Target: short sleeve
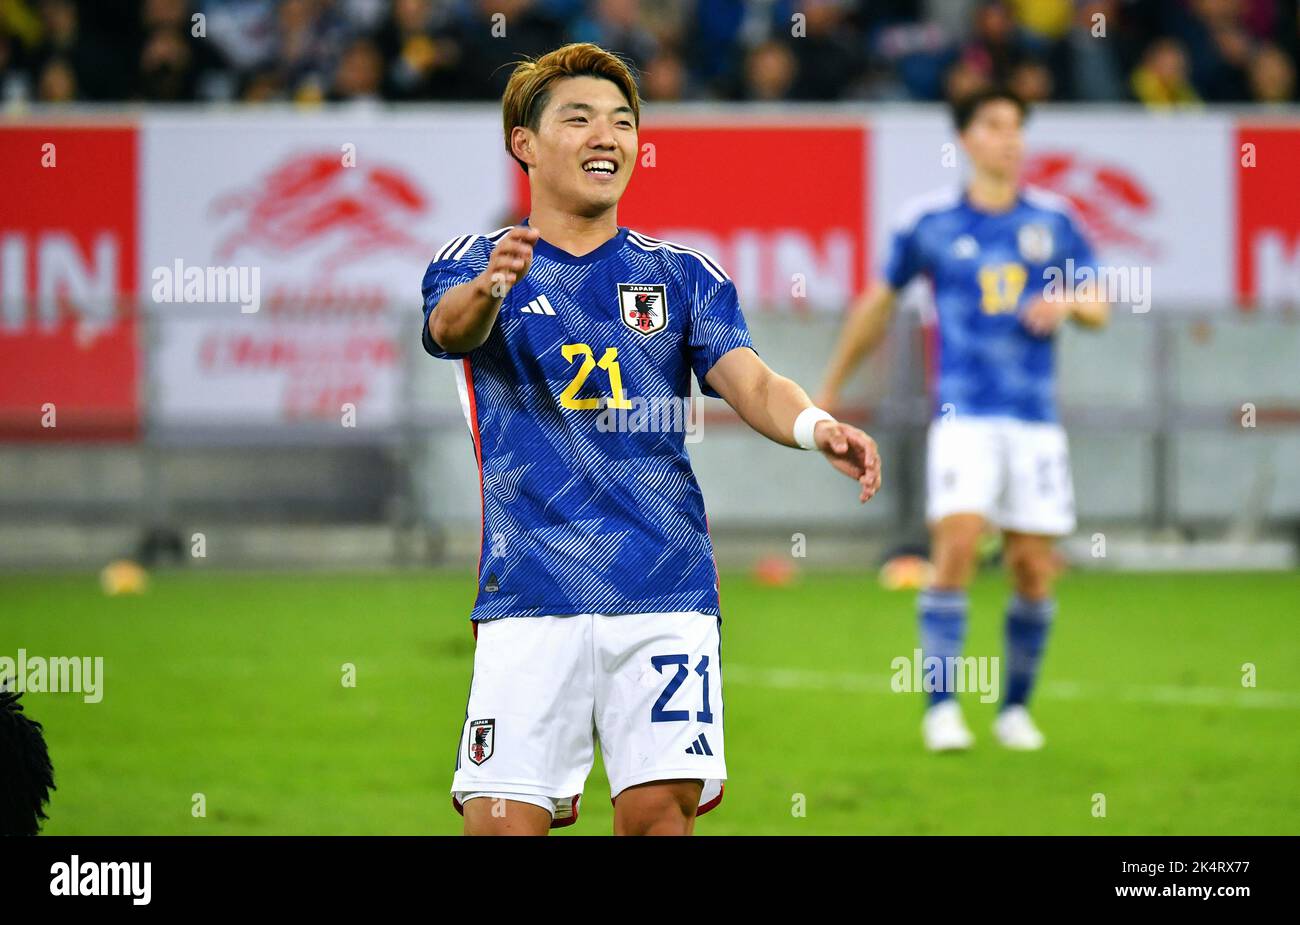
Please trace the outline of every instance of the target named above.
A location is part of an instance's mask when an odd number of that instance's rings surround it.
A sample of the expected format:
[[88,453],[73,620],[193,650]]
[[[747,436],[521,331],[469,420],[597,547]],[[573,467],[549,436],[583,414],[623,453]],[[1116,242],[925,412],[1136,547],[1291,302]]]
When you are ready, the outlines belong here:
[[437,254],[425,272],[422,284],[423,310],[422,343],[426,352],[434,357],[444,359],[461,359],[465,354],[445,351],[434,342],[429,330],[429,319],[443,295],[451,288],[474,279],[486,268],[491,252],[491,243],[481,235],[466,235],[448,242]]
[[737,291],[731,279],[725,279],[704,301],[702,306],[692,308],[688,346],[691,364],[703,394],[715,398],[722,397],[707,384],[706,376],[719,359],[731,350],[742,347],[753,349],[752,339],[740,308]]
[[923,269],[917,231],[920,222],[910,222],[905,226],[896,228],[892,233],[884,268],[884,279],[895,290],[901,290]]

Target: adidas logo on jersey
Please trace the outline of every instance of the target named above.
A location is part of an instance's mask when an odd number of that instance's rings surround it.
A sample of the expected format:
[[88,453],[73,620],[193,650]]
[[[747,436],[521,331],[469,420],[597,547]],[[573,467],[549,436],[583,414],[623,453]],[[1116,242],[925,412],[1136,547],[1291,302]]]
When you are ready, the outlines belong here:
[[690,754],[712,756],[713,753],[704,734],[702,732],[692,744],[692,746],[685,749],[685,753]]
[[539,295],[537,298],[532,300],[525,305],[520,307],[522,312],[543,315],[555,315],[556,313],[551,305],[545,295]]

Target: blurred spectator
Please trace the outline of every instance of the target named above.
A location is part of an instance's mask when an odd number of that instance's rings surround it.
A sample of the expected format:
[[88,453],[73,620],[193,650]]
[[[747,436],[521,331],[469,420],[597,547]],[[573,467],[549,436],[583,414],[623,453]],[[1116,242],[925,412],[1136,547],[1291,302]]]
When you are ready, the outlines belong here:
[[653,58],[644,68],[641,75],[641,91],[646,100],[659,101],[678,101],[686,99],[688,92],[687,71],[684,63],[680,57],[671,51],[665,51]]
[[240,100],[250,103],[260,103],[281,102],[287,100],[288,93],[280,72],[273,68],[264,68],[247,74],[240,91]]
[[680,50],[684,48],[688,37],[689,19],[697,0],[644,0],[638,4],[638,13],[642,26],[653,38],[658,49],[675,49],[681,57]]
[[234,94],[234,79],[228,72],[228,63],[215,44],[204,36],[196,36],[187,3],[183,0],[145,0],[141,20],[143,39],[139,59],[136,96],[147,101],[192,101],[198,99],[228,99]]
[[294,99],[304,102],[312,102],[323,98],[327,75],[333,72],[345,34],[345,27],[323,0],[281,0],[278,7],[274,48],[274,61]]
[[1253,101],[1265,103],[1283,103],[1295,100],[1296,78],[1296,69],[1290,58],[1275,45],[1265,45],[1256,52],[1250,64],[1249,75]]
[[229,61],[249,78],[260,68],[271,64],[274,56],[276,7],[274,0],[202,0],[198,7],[206,15],[208,35]]
[[466,99],[499,100],[515,64],[522,56],[536,57],[563,44],[564,22],[554,18],[532,0],[475,0],[468,14],[457,23],[454,34],[461,50],[460,83],[462,96]]
[[327,97],[331,101],[379,101],[384,73],[384,60],[376,44],[368,38],[361,37],[353,40],[346,46],[340,58],[331,89]]
[[1177,18],[1179,23],[1176,33],[1187,53],[1191,81],[1201,99],[1216,102],[1239,102],[1249,99],[1249,82],[1247,72],[1252,40],[1241,22],[1239,0],[1193,0]]
[[[1283,17],[1281,7],[1287,7],[1287,2],[1280,3],[1275,0],[1239,0],[1240,6],[1238,16],[1240,23],[1255,41],[1266,41],[1280,27]],[[1290,3],[1293,15],[1297,4]]]
[[[0,92],[4,99],[196,101],[238,98],[249,101],[349,99],[430,100],[496,100],[520,56],[536,57],[569,40],[592,40],[631,59],[649,99],[928,100],[950,98],[993,83],[1009,84],[1031,99],[1110,101],[1136,98],[1152,106],[1196,102],[1276,102],[1295,98],[1300,37],[1300,0],[0,0]],[[194,13],[203,13],[207,33],[195,35]],[[371,78],[377,61],[380,76],[377,90]]]
[[657,43],[654,36],[640,24],[638,0],[594,0],[589,6],[589,13],[577,20],[569,34],[569,41],[592,42],[608,50],[637,62],[645,62],[651,60],[657,52]]
[[1021,28],[1024,38],[1038,50],[1045,50],[1063,37],[1074,19],[1074,0],[1010,0],[1009,5],[1014,18]]
[[906,22],[929,25],[938,28],[955,45],[962,45],[970,38],[977,9],[986,0],[890,0],[886,1],[867,3],[870,16],[874,18],[886,17],[891,22]]
[[807,100],[834,100],[851,92],[862,78],[865,66],[863,42],[854,24],[848,18],[848,3],[844,0],[808,0],[799,5],[805,19],[806,35],[791,39],[791,47],[796,59],[797,78],[793,90],[793,98]]
[[432,0],[394,0],[390,18],[384,23],[377,36],[378,47],[386,61],[385,96],[397,100],[455,99],[461,92],[458,82],[462,51],[450,32],[450,23],[435,8]]
[[694,78],[699,84],[719,93],[728,91],[733,96],[737,96],[736,85],[743,85],[745,78],[743,72],[749,49],[775,35],[789,38],[794,8],[790,0],[772,0],[746,3],[742,0],[698,0],[695,5],[693,22],[687,33],[689,37],[688,64]]
[[347,21],[355,32],[368,34],[374,32],[384,20],[393,5],[393,0],[332,0],[343,19]]
[[1131,86],[1137,100],[1150,107],[1161,107],[1199,103],[1200,99],[1190,83],[1186,56],[1181,46],[1174,39],[1161,39],[1152,44],[1145,53],[1139,66],[1132,75]]
[[191,25],[190,16],[186,0],[144,0],[141,16],[141,23],[145,34],[160,29],[189,33]]
[[70,59],[77,77],[79,97],[95,101],[131,99],[137,96],[139,88],[139,64],[145,38],[142,15],[145,5],[143,0],[78,0],[76,53]]
[[37,90],[37,101],[49,103],[65,103],[75,101],[78,97],[76,76],[70,62],[56,56],[46,60],[40,72]]
[[22,40],[8,31],[8,24],[0,20],[0,79],[0,98],[4,101],[19,101],[27,99],[31,93],[27,47]]
[[24,100],[31,95],[31,80],[32,55],[41,42],[42,28],[40,18],[35,9],[23,0],[0,0],[0,84],[0,96],[7,101]]
[[[38,98],[53,101],[69,101],[77,98],[76,85],[80,82],[77,78],[79,70],[89,76],[91,62],[86,61],[85,46],[80,39],[78,10],[72,0],[43,0],[39,7],[41,38],[32,55],[31,67],[37,76]],[[45,91],[46,73],[50,73],[50,85],[53,95]]]
[[1087,0],[1079,4],[1073,24],[1057,47],[1051,59],[1058,98],[1095,102],[1124,100],[1129,96],[1123,76],[1126,71],[1126,59],[1133,56],[1132,43],[1125,35],[1118,17],[1116,0]]
[[[39,88],[48,72],[50,90],[60,90],[52,98],[63,100],[63,92],[69,89],[69,75],[72,95],[69,99],[119,100],[128,98],[133,90],[134,69],[128,63],[134,55],[138,9],[131,12],[130,27],[125,34],[94,26],[94,14],[115,8],[111,0],[104,0],[103,9],[93,4],[80,6],[71,0],[40,0],[37,10],[39,14],[40,38],[30,57],[30,66],[38,87],[38,97],[44,93]],[[93,25],[88,30],[83,20],[90,18]]]
[[786,42],[770,40],[761,43],[751,49],[745,60],[743,80],[738,92],[738,99],[752,101],[772,101],[789,99],[797,77],[797,61]]
[[944,76],[944,98],[949,104],[989,87],[992,83],[984,70],[975,67],[963,57],[952,64]]
[[983,74],[987,81],[996,84],[1005,84],[1009,78],[1012,70],[1024,55],[1018,39],[1015,22],[1002,2],[988,2],[977,9],[971,40],[963,50],[962,56],[969,66]]
[[160,29],[147,37],[140,57],[137,95],[144,100],[166,102],[196,100],[197,73],[192,54],[184,39],[175,32],[165,29]]
[[[867,65],[870,72],[868,95],[874,98],[888,97],[933,100],[943,97],[944,74],[954,57],[953,38],[939,23],[890,23],[876,31],[874,44],[875,60],[868,59]],[[882,89],[888,85],[901,87],[901,94],[889,89]]]
[[1051,72],[1044,63],[1036,59],[1025,58],[1015,65],[1010,74],[1007,83],[1009,89],[1027,103],[1034,104],[1051,100],[1054,94],[1054,82]]

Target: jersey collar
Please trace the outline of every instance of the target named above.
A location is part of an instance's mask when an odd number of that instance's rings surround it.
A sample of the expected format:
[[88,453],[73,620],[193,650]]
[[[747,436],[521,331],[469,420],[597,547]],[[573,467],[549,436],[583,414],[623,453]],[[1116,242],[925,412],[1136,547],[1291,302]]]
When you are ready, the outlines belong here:
[[1024,203],[1024,192],[1023,187],[1017,187],[1016,196],[1010,208],[996,212],[989,212],[973,204],[970,198],[968,185],[962,184],[960,202],[963,208],[978,215],[993,218],[1009,215],[1021,207]]
[[[613,237],[589,253],[580,256],[574,255],[539,238],[533,245],[534,253],[544,256],[548,259],[568,264],[581,265],[599,261],[621,249],[628,233],[628,228],[618,225],[618,233]],[[524,218],[521,224],[528,227],[528,219]]]

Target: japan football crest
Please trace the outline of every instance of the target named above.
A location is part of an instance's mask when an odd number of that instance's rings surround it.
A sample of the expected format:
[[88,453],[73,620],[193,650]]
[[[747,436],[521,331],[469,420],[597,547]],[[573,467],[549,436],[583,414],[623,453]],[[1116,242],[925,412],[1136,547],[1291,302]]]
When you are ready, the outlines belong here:
[[653,335],[666,327],[668,316],[668,309],[666,299],[666,286],[662,284],[640,284],[618,283],[620,315],[623,323],[632,330],[647,336]]
[[492,756],[494,747],[495,719],[473,720],[470,724],[468,743],[468,758],[474,765],[481,765]]
[[979,245],[975,238],[971,235],[967,234],[962,234],[954,242],[951,249],[952,256],[957,259],[967,260],[976,258],[979,253]]
[[1019,228],[1017,236],[1019,250],[1022,258],[1029,263],[1044,263],[1049,260],[1053,251],[1053,239],[1050,229],[1044,224],[1033,223],[1024,225]]

